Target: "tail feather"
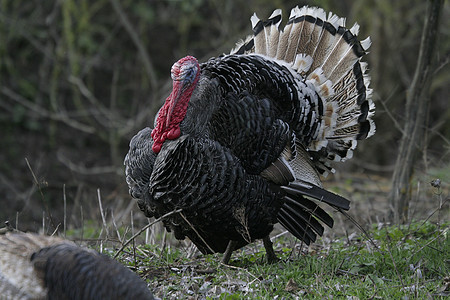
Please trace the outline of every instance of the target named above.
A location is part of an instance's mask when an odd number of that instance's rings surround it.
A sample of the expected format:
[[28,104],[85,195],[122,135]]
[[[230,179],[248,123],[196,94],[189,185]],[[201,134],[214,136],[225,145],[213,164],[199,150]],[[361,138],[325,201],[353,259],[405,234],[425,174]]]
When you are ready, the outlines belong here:
[[281,208],[279,212],[277,217],[280,224],[284,227],[297,238],[303,241],[308,245],[312,242],[315,242],[316,238],[316,234],[312,231],[313,230],[309,227],[302,221],[293,217],[285,208]]
[[[314,62],[311,67],[312,71],[321,66],[325,66],[325,63],[331,64],[331,60],[329,63],[328,59],[333,57],[332,55],[333,51],[335,56],[337,53],[339,57],[338,49],[339,51],[340,47],[336,47],[343,38],[340,36],[336,36],[337,28],[340,26],[344,26],[345,20],[334,15],[330,17],[333,19],[333,22],[329,22],[330,18],[329,16],[328,21],[323,23],[323,29],[321,38],[315,49],[315,50],[312,56]],[[336,17],[338,20],[334,21],[333,17]]]
[[282,13],[281,9],[276,9],[273,13],[269,18],[270,26],[265,26],[264,30],[265,30],[266,39],[268,43],[267,51],[267,55],[271,57],[275,57],[277,50],[277,43],[279,39],[279,32],[278,28],[282,20]]
[[319,206],[313,202],[303,197],[301,197],[301,201],[295,200],[292,198],[288,196],[284,197],[284,200],[285,198],[287,204],[285,205],[290,205],[293,207],[301,207],[299,208],[306,211],[310,214],[317,218],[324,223],[329,227],[332,228],[334,224],[334,220]]
[[281,22],[282,18],[281,17],[282,13],[281,9],[276,9],[272,14],[267,21],[262,21],[254,14],[251,19],[254,35],[254,42],[255,52],[273,57],[276,53],[279,33],[278,27]]
[[343,197],[333,193],[325,190],[319,187],[309,183],[296,181],[291,183],[287,186],[280,186],[287,194],[295,196],[306,196],[311,197],[320,201],[328,204],[333,207],[337,209],[349,210],[350,206],[350,201]]
[[277,52],[275,58],[279,60],[283,60],[286,61],[286,53],[288,48],[291,41],[290,37],[293,25],[293,23],[292,22],[288,22],[284,28],[284,30],[280,31],[279,35],[279,39],[277,48]]
[[302,221],[310,228],[316,233],[320,235],[320,236],[323,235],[324,229],[324,227],[309,213],[303,210],[304,209],[299,209],[288,204],[283,206],[285,208],[287,212],[289,212],[292,217]]

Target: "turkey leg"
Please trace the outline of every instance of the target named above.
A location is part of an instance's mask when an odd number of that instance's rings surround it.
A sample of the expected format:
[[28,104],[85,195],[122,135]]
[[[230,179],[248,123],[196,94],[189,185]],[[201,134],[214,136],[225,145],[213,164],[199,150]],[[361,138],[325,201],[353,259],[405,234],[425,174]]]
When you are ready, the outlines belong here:
[[228,265],[231,257],[231,255],[235,248],[237,244],[237,241],[230,240],[227,247],[225,251],[221,262]]
[[265,236],[267,237],[263,238],[263,242],[266,252],[267,258],[267,262],[270,263],[274,263],[278,261],[279,260],[276,255],[273,249],[273,244],[271,241],[269,236]]

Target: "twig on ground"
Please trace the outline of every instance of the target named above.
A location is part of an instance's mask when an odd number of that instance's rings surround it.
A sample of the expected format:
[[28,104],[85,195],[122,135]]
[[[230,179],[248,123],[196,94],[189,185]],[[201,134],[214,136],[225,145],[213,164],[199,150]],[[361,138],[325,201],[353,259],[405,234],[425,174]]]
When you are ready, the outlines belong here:
[[50,236],[54,236],[57,232],[60,226],[60,223],[59,223],[53,232]]
[[112,217],[113,226],[114,226],[117,236],[120,242],[122,242],[122,238],[121,238],[119,230],[115,221],[114,213],[112,210],[111,214],[112,214],[111,218]]
[[386,243],[387,249],[390,257],[393,263],[394,269],[403,287],[405,287],[405,285],[402,278],[400,273],[398,269],[394,258],[393,257],[390,247],[390,243],[389,243],[391,240],[387,227],[386,230],[386,236],[388,240],[388,243]]
[[178,213],[182,211],[182,209],[178,209],[170,212],[157,219],[150,223],[146,225],[142,228],[128,240],[126,241],[116,253],[113,258],[115,259],[131,241],[132,241],[144,231],[151,226],[156,223],[173,214]]
[[243,271],[248,274],[256,280],[260,281],[260,279],[256,276],[248,271],[247,269],[239,267],[226,264],[221,262],[220,265],[224,266],[228,268],[238,270]]
[[348,218],[357,228],[361,230],[361,231],[369,242],[374,246],[374,248],[379,250],[379,248],[375,243],[372,238],[371,238],[367,232],[354,218],[344,211],[343,210],[339,210],[342,214]]
[[[423,222],[421,225],[421,226],[427,222],[436,212],[440,211],[445,203],[450,200],[450,198],[445,199],[441,204],[440,202],[440,206],[433,211]],[[415,233],[417,230],[414,232]]]
[[[39,183],[35,174],[27,158],[25,158],[26,163],[33,177],[34,181],[34,182],[38,188],[41,198],[43,204],[50,220],[51,224],[54,227],[52,228],[56,228],[55,224],[54,224],[52,216],[50,212],[43,193],[42,190],[40,183]],[[44,230],[45,233],[45,228],[43,228]]]
[[[431,240],[424,245],[419,249],[415,251],[415,252],[411,254],[410,258],[411,258],[416,254],[423,250],[424,248],[428,246],[432,243],[442,235],[444,235],[448,232],[448,228],[447,228],[441,232],[441,233]],[[440,252],[444,254],[443,252],[438,249],[433,248],[433,250]]]
[[15,225],[16,227],[14,228],[18,229],[19,216],[19,212],[16,212],[16,220]]
[[80,211],[81,227],[81,240],[83,240],[84,234],[84,221],[83,208],[81,204],[80,207]]
[[64,238],[66,238],[66,234],[67,218],[67,205],[66,190],[66,186],[67,185],[63,184],[63,200],[64,208],[63,206],[64,214],[63,230],[63,234]]
[[100,189],[97,189],[97,193],[99,205],[101,215],[103,224],[103,226],[105,229],[106,233],[106,237],[109,238],[109,233],[107,225],[105,216],[102,205],[101,198]]

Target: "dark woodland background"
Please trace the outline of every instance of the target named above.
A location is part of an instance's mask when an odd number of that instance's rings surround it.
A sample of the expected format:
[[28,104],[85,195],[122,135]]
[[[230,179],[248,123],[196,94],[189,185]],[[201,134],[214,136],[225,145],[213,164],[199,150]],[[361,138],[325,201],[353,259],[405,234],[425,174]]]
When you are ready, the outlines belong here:
[[[345,180],[347,174],[370,174],[379,178],[391,178],[394,167],[404,118],[405,100],[416,66],[427,1],[420,0],[302,1],[252,0],[244,1],[200,0],[184,1],[126,0],[75,0],[53,1],[24,0],[0,1],[0,221],[18,222],[21,230],[36,230],[42,227],[43,218],[50,233],[62,222],[64,197],[67,202],[68,223],[74,227],[81,226],[81,220],[99,219],[98,200],[99,195],[105,208],[113,212],[117,220],[122,221],[129,217],[130,210],[138,210],[128,194],[124,176],[123,160],[131,137],[144,126],[152,126],[155,114],[171,89],[170,69],[173,62],[186,55],[194,55],[201,61],[228,52],[238,40],[251,33],[250,17],[255,11],[261,19],[268,17],[275,8],[283,8],[285,22],[292,7],[305,5],[318,6],[347,18],[347,27],[357,21],[361,26],[359,37],[371,36],[372,42],[369,55],[365,59],[369,64],[376,111],[377,134],[369,140],[360,143],[353,159],[337,167],[339,173],[331,178]],[[440,169],[450,173],[450,114],[449,99],[450,7],[447,0],[444,7],[434,63],[430,68],[434,70],[431,88],[431,104],[426,125],[425,146],[421,151],[421,158],[415,167],[416,175],[426,177],[431,169]]]

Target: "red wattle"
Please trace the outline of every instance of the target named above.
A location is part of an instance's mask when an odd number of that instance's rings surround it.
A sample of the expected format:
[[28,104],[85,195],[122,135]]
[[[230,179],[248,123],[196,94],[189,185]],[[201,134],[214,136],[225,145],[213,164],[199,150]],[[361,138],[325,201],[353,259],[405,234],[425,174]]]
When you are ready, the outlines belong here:
[[171,140],[178,138],[181,134],[180,128],[178,126],[170,130],[167,134],[167,138]]
[[154,153],[159,153],[161,149],[161,145],[160,143],[154,142],[153,146],[152,144],[152,149]]

